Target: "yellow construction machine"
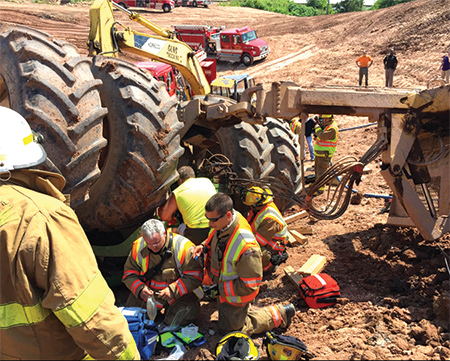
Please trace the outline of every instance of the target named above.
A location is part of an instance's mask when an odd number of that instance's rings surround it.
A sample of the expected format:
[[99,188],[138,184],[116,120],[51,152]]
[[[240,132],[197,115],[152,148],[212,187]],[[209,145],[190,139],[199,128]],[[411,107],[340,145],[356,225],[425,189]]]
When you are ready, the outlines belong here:
[[[354,185],[360,181],[363,166],[382,155],[382,174],[394,194],[388,222],[404,226],[416,226],[425,239],[435,239],[449,231],[449,84],[422,91],[333,87],[304,89],[291,82],[274,83],[266,91],[260,83],[247,89],[239,95],[239,101],[210,93],[210,88],[194,52],[167,30],[162,29],[135,13],[119,7],[108,0],[95,0],[90,11],[89,57],[80,56],[74,46],[42,32],[23,26],[0,24],[0,104],[15,109],[27,119],[32,128],[43,135],[48,156],[43,168],[60,173],[66,178],[65,193],[70,194],[71,204],[94,246],[108,246],[96,252],[100,258],[127,255],[131,242],[122,243],[124,239],[134,240],[134,231],[147,219],[155,216],[155,209],[165,202],[168,191],[178,178],[177,169],[180,165],[190,164],[216,180],[220,191],[236,192],[251,183],[270,185],[281,211],[296,202],[318,219],[332,219],[341,216],[347,209]],[[368,117],[378,123],[378,139],[361,159],[347,157],[339,160],[306,191],[303,169],[304,136],[296,137],[284,122],[297,116],[306,121],[309,114],[343,114]],[[174,65],[189,83],[195,95],[188,101],[180,102],[166,93],[164,84],[118,56],[123,50]],[[132,30],[114,19],[113,6],[125,13],[133,20],[158,34],[150,35]],[[329,186],[323,198],[313,196],[315,189],[324,185]],[[121,270],[122,264],[113,264],[112,268]],[[240,197],[235,196],[236,206],[240,207]]]
[[[290,195],[313,216],[320,219],[336,219],[344,213],[350,201],[354,184],[360,182],[364,166],[382,155],[381,173],[389,186],[393,194],[388,223],[400,226],[417,227],[424,239],[433,240],[450,231],[449,213],[450,209],[450,142],[449,138],[450,118],[450,84],[420,91],[402,90],[387,88],[375,90],[350,87],[332,87],[304,89],[291,82],[273,83],[270,91],[264,91],[261,85],[252,90],[256,93],[255,117],[274,117],[288,119],[298,116],[304,121],[308,118],[308,114],[338,114],[369,117],[369,120],[377,122],[378,139],[359,160],[352,157],[345,157],[339,160],[307,190],[304,185],[299,195]],[[326,185],[328,189],[324,194],[325,200],[313,196],[319,188]],[[281,188],[280,195],[289,195],[289,190]],[[304,137],[301,137],[301,148],[304,149]],[[274,182],[269,179],[259,184]]]
[[[91,24],[88,44],[90,56],[101,55],[118,57],[120,52],[125,51],[158,61],[169,64],[177,68],[192,88],[193,95],[205,95],[210,93],[210,87],[200,63],[193,50],[185,43],[178,40],[173,32],[159,27],[136,12],[127,9],[111,1],[105,0],[95,0],[90,9],[90,20]],[[133,30],[114,20],[114,7],[124,13],[132,20],[150,30],[157,35],[151,35]],[[190,100],[190,92],[185,94]]]

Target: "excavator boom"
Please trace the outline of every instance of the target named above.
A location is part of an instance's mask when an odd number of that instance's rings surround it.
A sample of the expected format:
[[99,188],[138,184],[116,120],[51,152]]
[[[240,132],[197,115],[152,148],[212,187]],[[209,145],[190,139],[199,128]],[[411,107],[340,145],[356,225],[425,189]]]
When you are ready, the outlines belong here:
[[[130,11],[109,0],[95,0],[90,10],[89,56],[100,55],[118,57],[119,49],[128,51],[151,59],[169,64],[177,68],[189,84],[194,95],[205,95],[210,93],[210,87],[200,63],[192,49],[186,44],[178,40],[171,31],[163,29],[146,19],[136,12]],[[158,35],[151,35],[135,31],[115,21],[113,11],[113,6],[126,14],[130,18]],[[120,25],[122,27],[120,31],[116,28]],[[190,98],[190,94],[186,95]]]

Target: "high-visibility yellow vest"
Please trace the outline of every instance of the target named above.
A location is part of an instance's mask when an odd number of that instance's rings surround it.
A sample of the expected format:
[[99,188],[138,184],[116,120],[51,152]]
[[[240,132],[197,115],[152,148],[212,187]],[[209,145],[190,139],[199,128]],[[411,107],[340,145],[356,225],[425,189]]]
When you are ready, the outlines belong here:
[[[254,216],[254,212],[252,208],[247,219],[249,222],[253,219],[251,223],[251,228],[253,232],[258,243],[262,246],[270,245],[274,250],[279,251],[284,251],[286,247],[287,241],[287,225],[278,209],[274,203],[272,201],[266,205]],[[276,233],[272,239],[268,240],[262,237],[257,231],[262,221],[267,218],[270,218],[276,221],[282,228],[281,232]],[[280,244],[276,242],[280,242]]]
[[[239,278],[235,267],[237,262],[243,253],[247,251],[250,248],[259,246],[246,219],[239,213],[237,213],[238,223],[234,230],[226,247],[220,271],[215,269],[211,265],[211,273],[214,275],[219,277],[219,282],[223,283],[227,296],[218,296],[221,303],[227,302],[233,305],[242,306],[250,302],[255,298],[259,291],[259,286],[262,278],[252,279],[247,279],[243,282],[250,287],[258,287],[250,295],[240,296],[235,295],[232,286],[232,281]],[[208,245],[217,230],[212,230],[205,244]]]
[[[183,275],[181,268],[187,253],[190,248],[195,246],[192,242],[183,236],[174,233],[171,235],[173,238],[171,243],[169,240],[169,247],[172,242],[171,249],[174,254],[174,258],[179,275]],[[140,268],[139,274],[142,276],[147,272],[149,264],[149,257],[143,258],[141,252],[147,245],[142,236],[133,243],[132,252],[132,256]],[[165,282],[159,282],[155,280],[152,280],[146,284],[152,289],[158,291],[167,287],[169,284]],[[177,288],[181,295],[187,294],[188,293],[182,281],[178,277],[177,284]],[[203,298],[203,292],[200,287],[192,291],[199,298]],[[175,302],[174,298],[169,304]],[[157,303],[157,306],[163,306]]]
[[301,120],[299,119],[294,119],[290,124],[290,130],[295,134],[299,134],[297,127],[299,127],[301,130]]
[[315,151],[328,151],[329,157],[331,157],[335,154],[338,138],[338,134],[339,130],[334,121],[323,130],[326,131],[331,128],[335,129],[336,133],[336,135],[334,139],[330,140],[320,140],[319,137],[316,138],[314,146],[314,154],[317,155]]

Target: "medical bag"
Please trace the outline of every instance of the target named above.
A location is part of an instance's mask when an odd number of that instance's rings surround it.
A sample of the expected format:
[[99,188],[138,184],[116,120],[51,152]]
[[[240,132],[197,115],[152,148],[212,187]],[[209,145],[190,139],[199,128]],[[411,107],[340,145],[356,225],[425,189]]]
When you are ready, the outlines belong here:
[[158,336],[158,330],[153,320],[146,319],[146,310],[138,307],[120,307],[121,314],[126,318],[130,330],[142,359],[147,360],[151,357],[154,352]]
[[340,289],[336,281],[332,277],[325,273],[320,273],[305,277],[300,281],[299,285],[302,296],[310,308],[323,308],[335,305],[338,297],[340,297]]

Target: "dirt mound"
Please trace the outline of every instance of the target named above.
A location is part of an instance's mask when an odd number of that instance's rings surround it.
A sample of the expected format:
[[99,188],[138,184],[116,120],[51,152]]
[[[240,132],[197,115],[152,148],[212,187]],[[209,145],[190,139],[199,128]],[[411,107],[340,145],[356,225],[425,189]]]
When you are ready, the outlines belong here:
[[[326,272],[333,276],[341,287],[343,301],[330,309],[308,309],[295,286],[285,277],[282,265],[271,278],[265,278],[254,307],[293,302],[298,311],[286,333],[300,338],[319,359],[414,359],[450,360],[449,321],[450,284],[443,257],[438,250],[438,245],[450,254],[450,234],[434,242],[425,242],[415,229],[386,226],[385,200],[381,197],[363,197],[359,205],[350,205],[346,213],[337,220],[315,222],[307,217],[290,226],[310,226],[314,229],[305,246],[290,249],[287,264],[297,269],[314,253],[327,257]],[[274,81],[293,81],[302,86],[321,84],[357,85],[358,72],[355,61],[364,48],[375,60],[369,72],[369,86],[380,87],[384,85],[383,57],[388,48],[394,47],[400,61],[394,79],[394,86],[404,88],[425,88],[430,79],[439,76],[438,67],[450,42],[448,27],[450,19],[450,0],[417,0],[387,9],[309,18],[299,18],[246,8],[222,7],[214,4],[209,9],[180,7],[169,13],[139,11],[153,22],[169,29],[176,24],[206,24],[233,27],[252,26],[269,44],[272,52],[267,59],[248,68],[239,64],[220,63],[218,68],[219,74],[248,73],[267,86]],[[75,44],[83,55],[88,53],[86,45],[89,29],[89,4],[68,5],[42,5],[29,2],[22,3],[0,2],[0,21],[28,25]],[[215,344],[219,341],[216,305],[204,303],[198,323],[201,332],[207,336],[208,343],[187,353],[186,359],[214,359]],[[376,139],[376,130],[373,126],[340,133],[336,160],[348,154],[360,158]],[[357,191],[382,196],[389,195],[390,190],[378,172],[380,158],[370,164],[371,172],[365,175]],[[336,116],[341,130],[370,122],[367,118]],[[116,11],[117,21],[136,30],[146,31]],[[255,337],[263,359],[268,359],[260,338]],[[141,60],[138,56],[124,55],[126,59],[133,61]],[[293,207],[286,215],[299,210]],[[216,331],[214,336],[209,335],[208,330]]]

